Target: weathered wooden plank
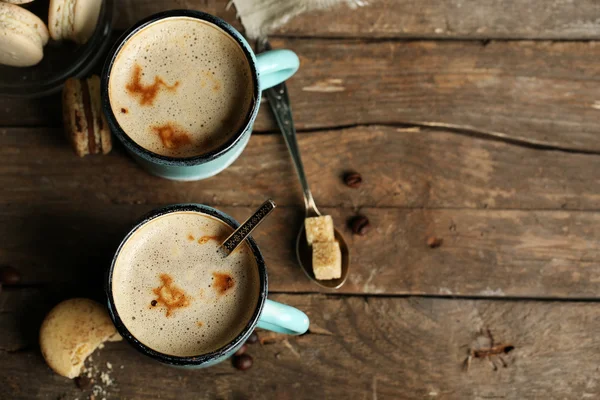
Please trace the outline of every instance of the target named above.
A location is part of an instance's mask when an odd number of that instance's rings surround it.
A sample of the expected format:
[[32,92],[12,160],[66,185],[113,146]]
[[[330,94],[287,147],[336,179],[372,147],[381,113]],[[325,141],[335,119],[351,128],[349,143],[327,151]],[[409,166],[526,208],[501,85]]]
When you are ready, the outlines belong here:
[[[328,10],[309,12],[293,18],[273,33],[278,36],[321,37],[425,38],[509,39],[596,39],[600,37],[600,6],[593,0],[578,1],[577,6],[566,0],[539,1],[513,0],[506,1],[488,0],[452,0],[441,3],[434,0],[369,0],[363,7],[351,8],[343,4]],[[220,17],[242,29],[241,23],[236,18],[235,5],[228,6],[230,0],[134,0],[127,0],[122,4],[115,23],[116,29],[125,29],[137,21],[151,14],[169,9],[186,8],[201,10]]]
[[[556,398],[596,398],[600,395],[596,368],[600,360],[600,339],[594,334],[600,327],[596,303],[466,300],[435,299],[429,298],[328,297],[316,295],[279,295],[272,298],[306,310],[317,333],[291,338],[276,337],[272,344],[250,346],[249,351],[256,361],[254,367],[245,373],[237,371],[227,362],[200,372],[162,366],[139,354],[125,343],[111,343],[94,355],[90,365],[97,369],[94,375],[104,393],[96,398],[227,399],[400,399],[421,399],[425,398],[464,399],[502,398],[509,399]],[[30,349],[14,353],[0,351],[0,380],[5,394],[12,399],[49,398],[87,398],[92,389],[79,390],[71,380],[57,376],[46,367],[33,342]],[[469,349],[487,346],[489,342],[477,333],[483,328],[489,328],[497,342],[511,343],[516,348],[504,356],[507,366],[494,371],[487,360],[474,359],[468,372],[462,368]],[[114,381],[110,386],[100,382],[99,376],[103,371]],[[14,317],[29,318],[24,312]]]
[[[307,175],[318,204],[324,206],[354,208],[367,207],[529,209],[596,209],[600,198],[600,182],[593,173],[600,169],[600,156],[534,149],[438,130],[373,126],[300,134],[299,141]],[[115,204],[196,202],[223,205],[258,205],[269,195],[281,205],[302,206],[302,194],[283,139],[278,135],[254,135],[241,158],[217,177],[198,183],[173,182],[153,177],[142,170],[128,157],[119,145],[110,156],[79,158],[74,155],[59,129],[31,128],[0,130],[0,185],[3,189],[0,204],[91,203],[98,207]],[[344,184],[342,177],[349,170],[357,170],[364,178],[361,188],[351,189]]]
[[62,122],[62,113],[61,95],[59,93],[53,95],[37,99],[15,98],[0,96],[0,126],[61,126]]
[[[366,236],[354,236],[344,222],[354,215],[353,209],[323,208],[323,212],[330,214],[345,235],[351,251],[352,269],[348,281],[339,293],[416,294],[471,296],[574,298],[597,298],[600,291],[600,214],[596,212],[396,209],[363,208],[360,212],[370,218],[372,229]],[[150,205],[99,205],[91,203],[17,205],[5,207],[0,214],[0,265],[10,265],[20,271],[23,283],[52,285],[70,290],[74,288],[101,291],[106,269],[118,244],[134,221],[154,207]],[[321,290],[308,281],[297,265],[294,248],[296,233],[302,222],[302,214],[299,208],[282,207],[275,212],[254,235],[266,259],[270,276],[270,290],[277,292],[315,292]],[[254,209],[245,207],[218,207],[239,220],[245,219]],[[432,248],[426,243],[431,236],[443,240],[440,247]]]
[[[300,130],[347,125],[384,123],[389,124],[406,123],[453,127],[521,141],[584,151],[598,151],[598,83],[596,78],[600,70],[593,61],[600,53],[600,47],[594,42],[493,42],[485,46],[475,42],[386,42],[291,40],[272,41],[275,48],[291,48],[301,56],[301,69],[289,82],[295,119]],[[263,113],[256,125],[258,130],[272,127],[272,119],[265,120]]]
[[[0,289],[0,354],[3,352],[14,352],[37,347],[39,327],[44,316],[57,301],[57,295],[52,293],[52,290],[28,289],[8,289],[5,287]],[[94,293],[97,297],[100,293]]]
[[[273,41],[274,48],[291,48],[299,54],[302,64],[299,72],[289,83],[296,125],[299,129],[306,130],[362,124],[416,124],[451,127],[532,143],[584,151],[600,151],[598,116],[600,106],[598,98],[600,66],[596,63],[600,50],[596,42],[493,42],[484,47],[479,42],[440,42],[428,41],[406,42],[363,42],[348,40],[313,40],[282,39]],[[58,110],[48,113],[36,112],[44,102],[3,99],[0,105],[0,120],[3,125],[57,124],[60,114]],[[254,127],[258,131],[276,131],[276,127],[268,109],[264,105]]]
[[576,6],[569,1],[561,0],[539,1],[515,0],[502,1],[494,0],[453,0],[441,2],[433,0],[370,0],[362,7],[353,9],[343,4],[329,10],[306,13],[292,19],[273,33],[278,36],[329,37],[417,38],[501,39],[596,39],[600,37],[600,5],[592,0],[579,1]]
[[114,28],[118,30],[125,30],[140,20],[153,14],[164,11],[176,9],[190,9],[202,11],[218,17],[233,25],[237,29],[241,31],[243,28],[236,16],[235,7],[231,4],[229,0],[125,0],[118,3],[119,11],[115,15]]

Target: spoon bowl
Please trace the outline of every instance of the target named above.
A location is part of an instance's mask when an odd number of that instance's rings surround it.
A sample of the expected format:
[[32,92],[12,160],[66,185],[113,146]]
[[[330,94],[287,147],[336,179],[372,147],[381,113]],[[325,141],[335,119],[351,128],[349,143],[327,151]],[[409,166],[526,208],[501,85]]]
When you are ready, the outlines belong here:
[[337,279],[327,280],[318,280],[314,275],[312,265],[312,249],[308,244],[306,238],[306,232],[303,224],[297,237],[296,246],[296,251],[298,262],[306,276],[320,286],[329,289],[338,289],[344,284],[348,276],[350,262],[350,258],[348,248],[343,236],[336,228],[335,230],[335,238],[340,247],[342,259],[342,266],[341,277]]

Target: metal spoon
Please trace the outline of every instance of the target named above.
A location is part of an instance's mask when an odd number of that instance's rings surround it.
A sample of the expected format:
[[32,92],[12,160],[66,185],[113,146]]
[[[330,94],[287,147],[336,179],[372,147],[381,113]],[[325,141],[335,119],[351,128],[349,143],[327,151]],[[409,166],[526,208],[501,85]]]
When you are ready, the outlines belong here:
[[256,228],[276,207],[276,203],[272,199],[267,199],[247,220],[243,223],[219,246],[218,250],[224,258],[226,257],[234,251],[251,233]]
[[[296,132],[294,127],[291,108],[285,82],[264,91],[287,145],[303,190],[305,205],[306,217],[322,216],[317,208],[307,182],[296,137]],[[302,224],[296,240],[296,251],[299,264],[310,280],[325,288],[332,289],[340,288],[346,281],[348,274],[350,259],[348,247],[340,231],[335,228],[335,238],[339,243],[342,256],[342,270],[340,279],[326,280],[319,280],[315,278],[312,266],[312,250],[307,244],[304,224]],[[259,51],[271,50],[267,41],[259,42]]]

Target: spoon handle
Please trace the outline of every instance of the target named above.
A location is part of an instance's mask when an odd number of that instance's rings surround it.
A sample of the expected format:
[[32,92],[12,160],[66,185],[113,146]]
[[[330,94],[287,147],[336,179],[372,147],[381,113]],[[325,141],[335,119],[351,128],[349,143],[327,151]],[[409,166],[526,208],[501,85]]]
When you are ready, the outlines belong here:
[[242,224],[222,243],[219,250],[225,258],[238,247],[251,233],[276,207],[276,203],[272,200],[268,199]]
[[[287,88],[284,82],[264,91],[286,143],[288,149],[294,164],[303,192],[306,210],[321,215],[317,209],[305,175],[301,156],[296,137],[296,131],[294,126],[291,107],[288,94]],[[266,41],[262,43],[262,49],[266,50],[270,49],[270,45]]]

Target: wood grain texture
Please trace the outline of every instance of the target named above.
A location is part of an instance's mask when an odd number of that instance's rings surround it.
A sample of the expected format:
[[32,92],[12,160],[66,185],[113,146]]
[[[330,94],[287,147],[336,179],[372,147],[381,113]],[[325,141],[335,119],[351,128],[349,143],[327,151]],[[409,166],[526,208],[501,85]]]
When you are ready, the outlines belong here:
[[243,27],[236,17],[235,7],[227,0],[120,0],[118,6],[120,12],[116,12],[116,18],[114,22],[114,30],[125,30],[142,19],[156,13],[169,10],[180,9],[189,9],[201,11],[218,17],[233,25],[237,30],[242,31]]
[[[355,214],[351,209],[323,208],[323,213],[330,214],[347,239],[352,257],[352,268],[348,282],[338,293],[383,294],[415,294],[469,296],[569,298],[597,298],[600,288],[600,216],[597,212],[544,211],[444,210],[362,208],[360,212],[371,220],[372,230],[365,236],[352,235],[345,222]],[[0,214],[0,264],[12,266],[21,272],[23,284],[49,285],[83,292],[101,292],[106,270],[119,243],[133,224],[154,205],[111,205],[107,207],[90,204],[67,204],[36,204],[5,207]],[[261,225],[254,236],[262,250],[268,266],[271,292],[315,292],[321,290],[308,281],[297,265],[294,249],[297,230],[301,226],[303,215],[299,208],[281,207]],[[246,219],[254,209],[245,207],[218,207],[238,220]],[[427,240],[433,236],[443,241],[439,248],[428,247]]]
[[[600,361],[600,339],[594,334],[600,327],[596,304],[560,302],[460,300],[413,298],[343,297],[312,295],[274,295],[272,299],[293,305],[308,313],[314,332],[300,337],[273,336],[270,344],[250,346],[249,353],[256,359],[253,368],[244,373],[234,370],[228,361],[204,371],[188,371],[162,366],[139,354],[126,343],[111,343],[94,355],[91,364],[101,372],[106,372],[115,382],[109,386],[99,383],[106,393],[98,397],[138,399],[158,398],[165,399],[421,399],[425,398],[466,399],[595,398],[600,396],[596,367]],[[20,352],[0,352],[0,383],[10,399],[50,398],[87,398],[91,390],[80,391],[71,380],[57,376],[46,367],[34,343]],[[516,349],[504,357],[508,366],[495,372],[486,360],[474,360],[468,372],[462,368],[469,349],[487,345],[479,336],[480,328],[489,328],[498,342],[512,343]],[[28,314],[11,313],[14,318],[27,319]]]
[[472,39],[598,39],[600,35],[600,5],[593,0],[579,1],[575,4],[567,0],[530,1],[526,0],[453,0],[440,2],[435,0],[370,0],[364,2],[365,6],[354,9],[341,5],[329,10],[306,13],[294,18],[273,33],[278,36],[325,37],[413,38],[428,38],[445,39],[449,38]]
[[[368,0],[363,7],[351,8],[343,4],[328,10],[309,12],[293,18],[272,34],[279,36],[322,37],[416,38],[506,39],[596,39],[600,37],[600,6],[593,0],[578,1],[576,6],[568,0],[552,0],[541,2],[522,0],[501,1],[497,0],[453,0],[441,2],[433,0]],[[128,0],[121,3],[115,24],[116,29],[125,29],[146,16],[169,9],[188,8],[206,12],[224,19],[239,29],[243,29],[235,14],[235,5],[228,6],[229,0]]]
[[[358,209],[362,207],[527,209],[565,209],[582,210],[597,209],[600,194],[600,183],[593,173],[600,169],[600,157],[593,155],[535,149],[463,135],[441,130],[371,126],[300,134],[299,141],[307,176],[317,203],[322,206]],[[229,206],[259,206],[266,197],[273,197],[280,206],[303,206],[302,195],[286,146],[280,135],[254,135],[239,160],[218,176],[201,182],[191,183],[174,182],[154,177],[146,173],[118,145],[110,156],[78,158],[73,154],[60,129],[29,128],[0,129],[0,186],[4,188],[0,204],[90,203],[95,207],[106,207],[116,204],[162,204],[182,202],[195,202]],[[342,178],[346,171],[357,170],[363,177],[361,188],[351,189],[345,185]]]
[[[171,182],[148,176],[129,159],[120,145],[107,157],[76,159],[62,137],[59,96],[36,100],[0,99],[0,127],[0,155],[0,265],[14,266],[22,276],[21,286],[0,287],[0,398],[89,398],[93,388],[79,390],[73,382],[55,375],[45,366],[37,347],[37,332],[44,314],[61,299],[80,296],[102,300],[104,275],[117,245],[135,220],[158,205],[189,201],[214,205],[242,221],[267,197],[273,197],[281,206],[254,235],[268,264],[271,298],[303,309],[311,318],[311,332],[294,339],[262,333],[268,344],[249,348],[257,364],[245,374],[234,370],[228,362],[202,372],[166,368],[142,356],[125,343],[113,343],[93,356],[96,398],[231,399],[457,399],[600,398],[596,366],[600,363],[597,303],[571,300],[597,300],[600,289],[600,231],[598,161],[599,154],[598,42],[496,41],[506,39],[599,39],[600,5],[592,0],[495,1],[370,0],[368,6],[353,11],[343,5],[329,12],[314,12],[299,16],[274,33],[273,48],[291,48],[301,56],[302,67],[289,86],[306,168],[317,201],[343,231],[352,251],[352,270],[348,283],[336,294],[320,294],[297,267],[293,248],[297,228],[302,224],[301,195],[285,146],[279,135],[254,135],[243,156],[219,177],[198,183]],[[227,0],[128,0],[119,4],[116,26],[119,30],[152,13],[173,8],[194,8],[217,15],[241,29]],[[487,360],[474,360],[468,373],[462,367],[469,350],[486,343],[477,332],[489,327],[498,341],[511,343],[516,349],[505,357],[509,367],[494,371]],[[373,228],[365,237],[352,235],[345,222],[358,213],[368,216]],[[254,126],[257,132],[278,131],[265,103]],[[345,188],[340,177],[347,170],[359,170],[365,179],[361,189]],[[514,301],[511,297],[540,298],[548,301]],[[100,373],[109,373],[112,384],[101,383]],[[463,296],[495,300],[450,299]]]
[[[598,90],[596,77],[600,71],[593,63],[600,50],[596,42],[492,42],[485,46],[475,42],[441,42],[427,41],[405,42],[318,41],[312,40],[277,40],[272,43],[275,48],[290,48],[299,54],[301,61],[300,71],[288,82],[296,124],[301,129],[315,129],[344,125],[369,124],[415,124],[452,127],[520,141],[583,151],[598,151]],[[257,130],[271,127],[272,119],[265,120],[263,115],[256,122]]]
[[[369,124],[409,124],[449,127],[522,142],[590,152],[600,152],[598,116],[600,112],[599,84],[596,78],[600,73],[600,67],[596,61],[600,54],[600,47],[594,42],[491,42],[486,47],[477,42],[448,42],[422,41],[410,42],[378,41],[277,39],[272,41],[273,48],[289,48],[297,52],[301,59],[301,69],[288,83],[297,129],[306,130]],[[0,103],[0,120],[3,125],[59,125],[60,107],[57,102],[45,112],[43,101],[4,99]],[[276,131],[277,127],[264,103],[254,127],[258,131]]]

